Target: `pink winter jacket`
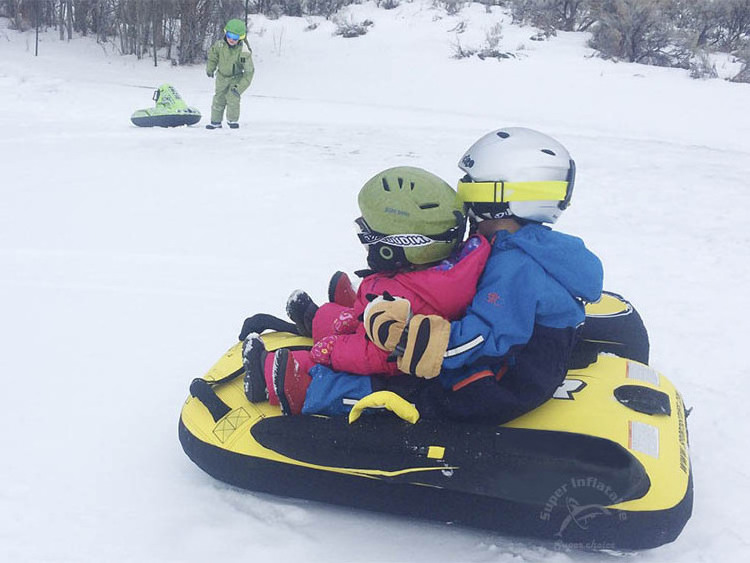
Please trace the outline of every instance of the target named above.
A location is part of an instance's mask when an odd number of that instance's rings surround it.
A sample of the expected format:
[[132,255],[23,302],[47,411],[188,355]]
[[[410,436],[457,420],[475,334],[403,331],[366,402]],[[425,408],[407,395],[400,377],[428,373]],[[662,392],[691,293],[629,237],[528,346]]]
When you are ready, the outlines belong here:
[[[467,240],[457,258],[446,260],[428,269],[401,273],[376,273],[363,279],[358,289],[355,303],[352,309],[333,303],[327,303],[320,307],[313,320],[313,338],[316,342],[326,336],[335,335],[334,322],[344,312],[351,312],[359,319],[368,303],[367,294],[380,295],[387,291],[394,296],[406,298],[411,302],[413,314],[435,314],[450,320],[461,318],[474,297],[478,281],[490,252],[490,245],[484,237],[474,236]],[[338,335],[332,348],[331,357],[331,366],[333,370],[364,375],[380,374],[389,376],[400,374],[394,362],[387,362],[388,354],[378,348],[365,337],[364,325],[359,322],[354,333]]]

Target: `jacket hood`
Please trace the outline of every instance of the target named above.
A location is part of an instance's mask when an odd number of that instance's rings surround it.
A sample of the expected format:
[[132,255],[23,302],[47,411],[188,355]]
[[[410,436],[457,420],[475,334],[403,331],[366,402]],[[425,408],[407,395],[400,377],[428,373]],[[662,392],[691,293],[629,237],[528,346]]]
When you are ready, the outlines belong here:
[[573,296],[588,302],[597,301],[600,297],[602,288],[603,268],[600,259],[587,249],[580,238],[555,231],[541,224],[531,223],[524,226],[515,233],[499,231],[492,246],[504,249],[518,248],[524,251]]

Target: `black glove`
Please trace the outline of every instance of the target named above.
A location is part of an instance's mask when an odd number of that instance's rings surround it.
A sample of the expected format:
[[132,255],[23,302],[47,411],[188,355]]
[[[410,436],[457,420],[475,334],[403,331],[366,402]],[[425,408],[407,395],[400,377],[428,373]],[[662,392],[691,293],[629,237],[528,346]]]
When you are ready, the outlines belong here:
[[272,315],[259,313],[245,319],[239,335],[239,340],[244,341],[250,333],[256,333],[261,334],[267,330],[272,330],[278,332],[287,332],[296,333],[297,330],[295,325],[278,318]]
[[239,98],[241,97],[241,95],[239,91],[237,86],[232,86],[234,87],[230,88],[230,92],[234,95]]

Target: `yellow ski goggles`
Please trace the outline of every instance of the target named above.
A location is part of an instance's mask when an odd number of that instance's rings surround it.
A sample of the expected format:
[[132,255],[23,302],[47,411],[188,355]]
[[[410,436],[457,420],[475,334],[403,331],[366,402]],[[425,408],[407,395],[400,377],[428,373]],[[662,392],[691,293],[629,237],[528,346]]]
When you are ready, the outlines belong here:
[[458,181],[458,191],[460,198],[467,203],[504,203],[516,201],[552,201],[557,200],[564,202],[569,201],[570,183],[566,181],[513,182],[470,182]]
[[457,190],[459,196],[466,203],[507,203],[517,201],[560,201],[559,208],[564,210],[569,206],[574,186],[576,169],[574,161],[571,159],[566,181],[496,182],[476,182],[459,180]]

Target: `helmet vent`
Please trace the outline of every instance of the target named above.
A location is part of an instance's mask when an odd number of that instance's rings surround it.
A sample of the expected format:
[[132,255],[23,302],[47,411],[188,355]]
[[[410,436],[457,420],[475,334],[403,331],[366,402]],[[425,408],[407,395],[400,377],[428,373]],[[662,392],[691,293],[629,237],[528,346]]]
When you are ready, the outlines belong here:
[[503,139],[510,137],[510,134],[504,131],[499,131],[498,133],[497,131],[497,136]]
[[419,207],[421,209],[428,209],[440,207],[438,203],[426,203],[424,204],[420,204]]
[[391,190],[386,178],[384,176],[381,181],[382,181],[382,185],[384,190],[390,192]]
[[549,155],[556,156],[556,153],[550,149],[541,149],[541,153],[542,152]]

